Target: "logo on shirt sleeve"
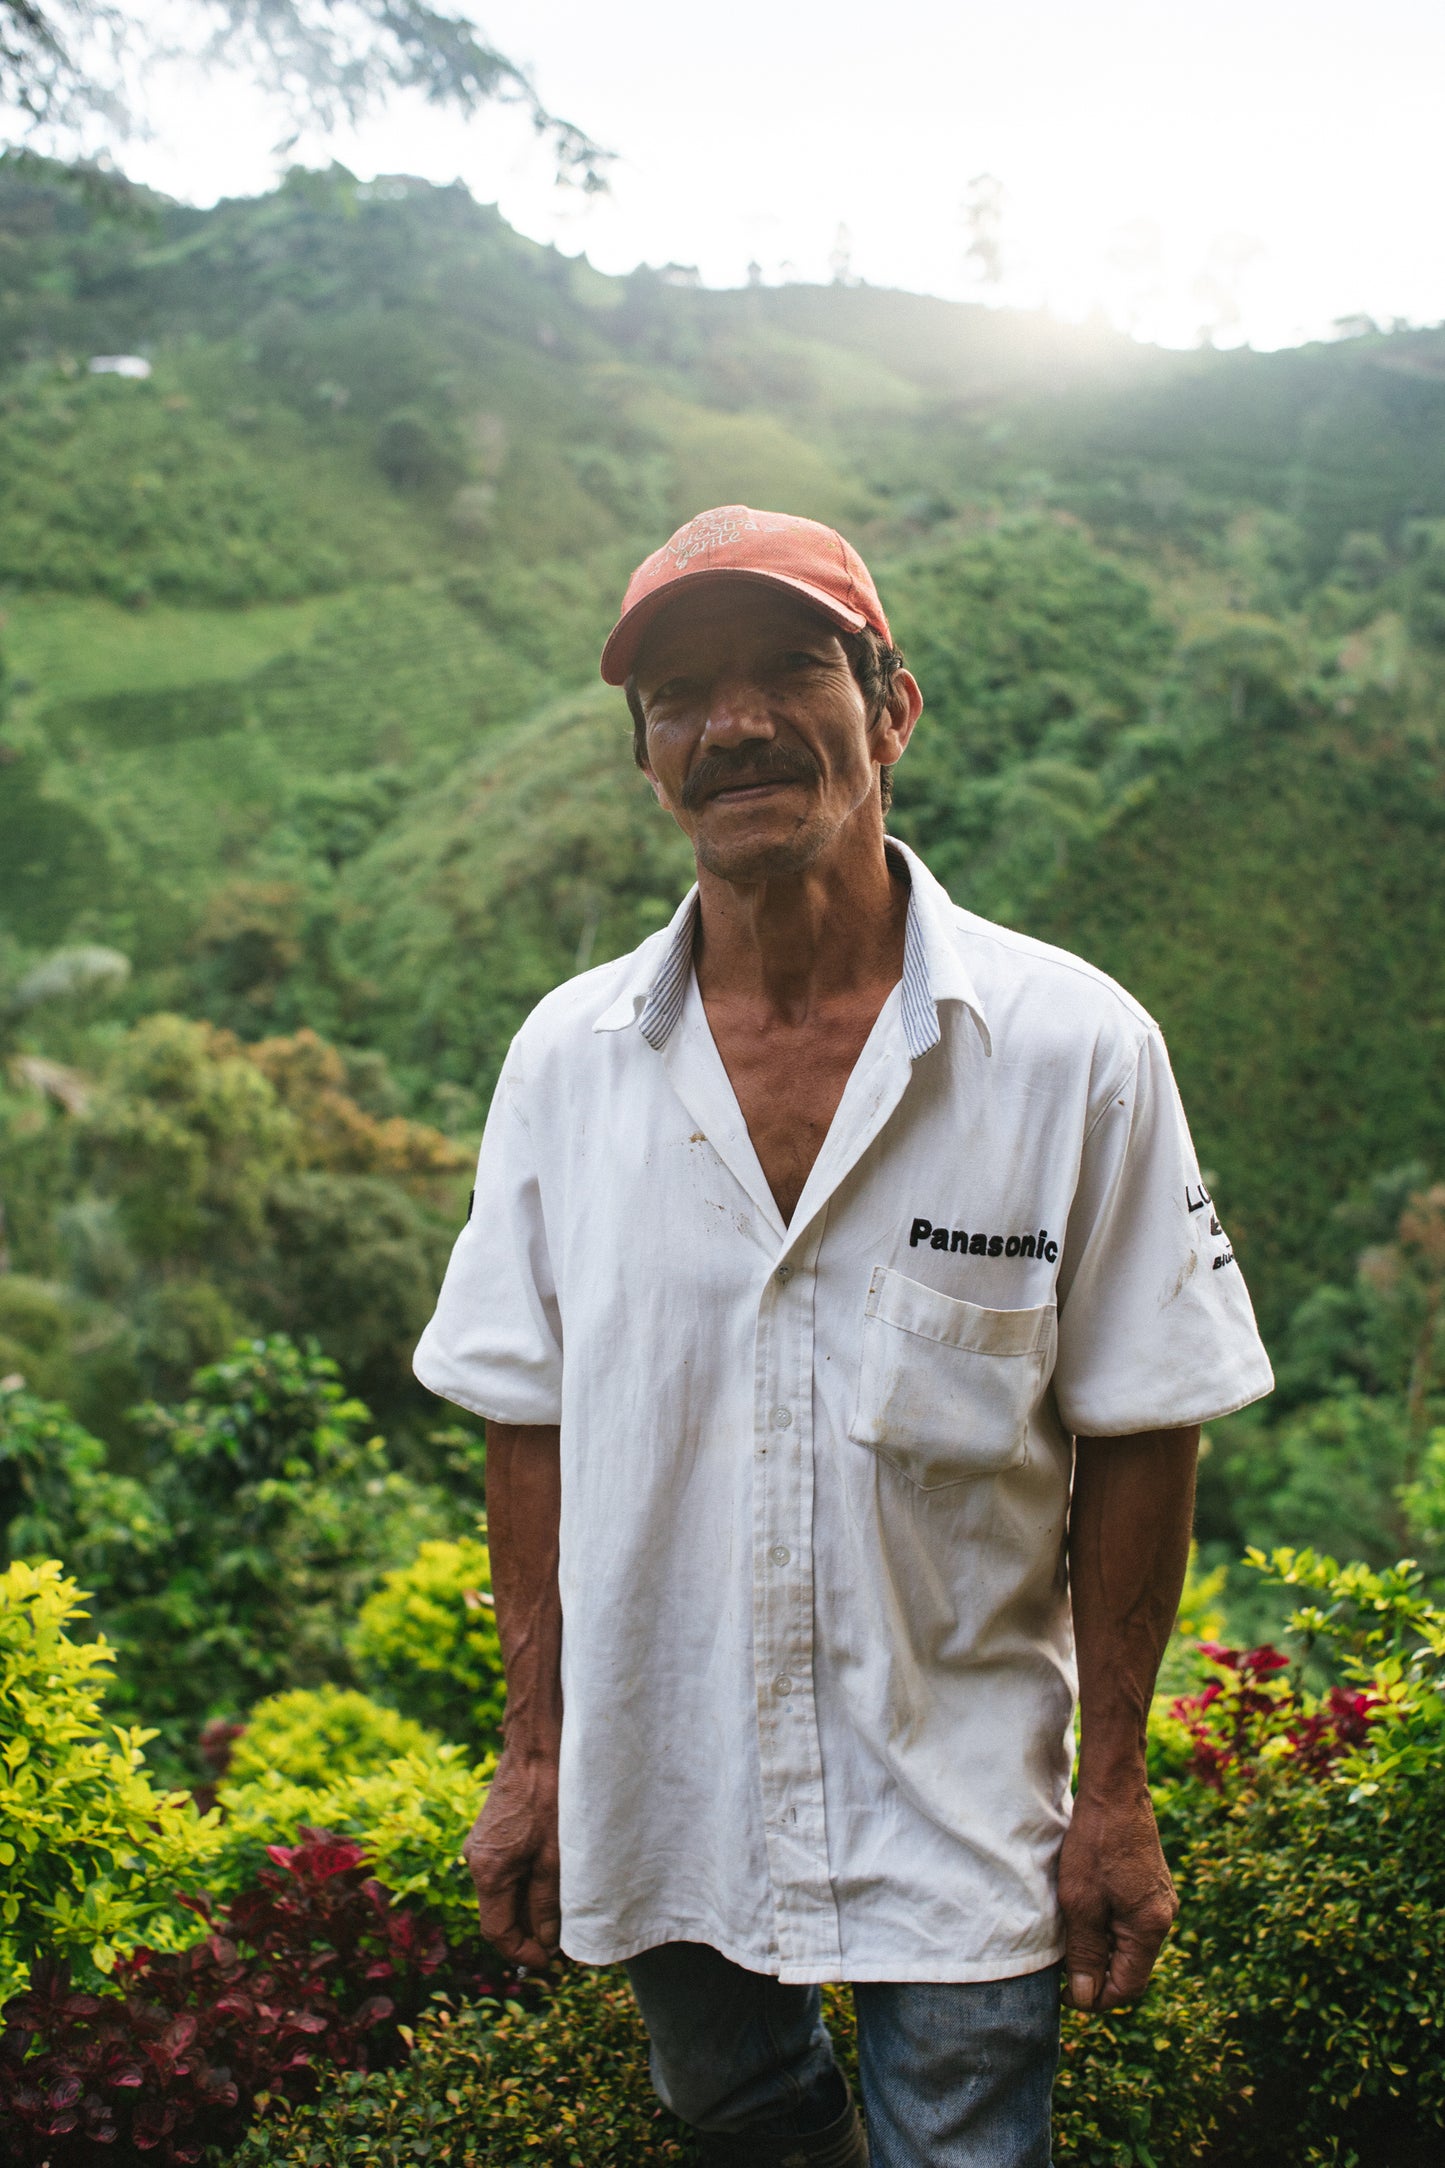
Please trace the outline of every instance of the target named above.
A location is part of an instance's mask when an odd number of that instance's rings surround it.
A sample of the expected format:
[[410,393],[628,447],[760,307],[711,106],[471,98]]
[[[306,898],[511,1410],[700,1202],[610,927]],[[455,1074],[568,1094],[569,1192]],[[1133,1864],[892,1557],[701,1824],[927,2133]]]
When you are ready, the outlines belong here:
[[1211,1237],[1223,1238],[1225,1247],[1212,1259],[1212,1269],[1216,1271],[1227,1268],[1235,1262],[1234,1253],[1216,1212],[1209,1192],[1202,1182],[1186,1185],[1186,1204],[1190,1215],[1209,1210],[1209,1233]]
[[1052,1263],[1057,1261],[1059,1253],[1058,1241],[1050,1238],[1046,1227],[1023,1234],[988,1234],[935,1225],[922,1216],[913,1218],[909,1239],[911,1249],[924,1244],[931,1249],[977,1257],[1029,1257]]

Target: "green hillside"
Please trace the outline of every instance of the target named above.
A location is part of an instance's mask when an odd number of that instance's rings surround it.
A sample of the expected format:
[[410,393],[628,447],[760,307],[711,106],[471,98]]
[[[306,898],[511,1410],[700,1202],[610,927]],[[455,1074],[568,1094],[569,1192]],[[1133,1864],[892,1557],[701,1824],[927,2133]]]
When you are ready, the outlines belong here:
[[1215,746],[1124,818],[1105,841],[1081,852],[1033,923],[1117,974],[1166,1023],[1197,1140],[1257,1289],[1276,1320],[1319,1279],[1351,1272],[1359,1243],[1332,1220],[1342,1196],[1380,1170],[1439,1154],[1445,1127],[1445,811],[1437,760],[1396,745],[1361,744],[1349,730],[1319,728]]
[[[298,172],[271,196],[195,211],[134,192],[125,215],[102,217],[65,186],[0,164],[0,561],[8,706],[0,744],[0,964],[11,1058],[0,1150],[11,1271],[58,1305],[54,1344],[125,1344],[113,1372],[91,1361],[90,1417],[156,1370],[141,1311],[181,1274],[180,1253],[96,1264],[94,1216],[124,1214],[103,1156],[33,1063],[61,1063],[94,1092],[158,1011],[214,1026],[245,1047],[315,1031],[336,1048],[366,1119],[428,1122],[471,1148],[509,1032],[557,978],[631,945],[670,911],[688,867],[632,770],[622,700],[597,688],[594,658],[629,566],[686,514],[715,501],[759,501],[845,523],[869,556],[930,705],[899,782],[895,821],[964,901],[1081,949],[1128,982],[1162,1019],[1262,1312],[1275,1334],[1317,1281],[1351,1282],[1355,1250],[1330,1215],[1353,1187],[1404,1163],[1440,1164],[1442,691],[1445,680],[1445,331],[1408,331],[1272,355],[1156,352],[1095,329],[858,286],[708,293],[673,271],[612,279],[525,240],[459,189]],[[228,1319],[303,1319],[235,1226],[213,1278]],[[61,994],[25,994],[55,950],[113,949],[129,964]],[[153,364],[145,381],[89,373],[91,355],[136,352]],[[407,1203],[446,1225],[448,1192]],[[391,1356],[365,1352],[374,1392]]]

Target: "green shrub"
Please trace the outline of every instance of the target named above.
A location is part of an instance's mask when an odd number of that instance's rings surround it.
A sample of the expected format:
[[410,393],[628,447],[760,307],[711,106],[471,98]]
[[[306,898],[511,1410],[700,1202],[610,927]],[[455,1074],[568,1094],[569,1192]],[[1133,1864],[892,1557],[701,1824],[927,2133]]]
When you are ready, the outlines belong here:
[[351,1646],[365,1678],[454,1738],[487,1746],[499,1745],[504,1696],[501,1656],[490,1592],[490,1562],[486,1545],[475,1539],[424,1541],[412,1562],[386,1574],[380,1587],[363,1604]]
[[325,1685],[313,1690],[297,1689],[265,1698],[249,1712],[244,1729],[232,1748],[227,1774],[231,1785],[244,1785],[275,1774],[290,1784],[309,1787],[333,1786],[349,1778],[373,1774],[406,1756],[428,1759],[443,1742],[413,1720],[375,1702],[358,1691]]
[[17,1561],[0,1578],[0,1984],[0,1996],[20,1986],[29,1962],[40,1956],[65,1959],[81,1981],[111,1972],[118,1956],[144,1944],[175,1949],[201,1931],[178,1899],[203,1885],[221,1842],[214,1816],[200,1817],[186,1794],[158,1792],[144,1766],[145,1730],[104,1727],[101,1705],[110,1652],[103,1641],[80,1643],[69,1631],[85,1615],[74,1583],[52,1560],[34,1567]]
[[[0,1558],[57,1556],[95,1592],[95,1612],[117,1662],[111,1705],[117,1713],[158,1725],[162,1766],[189,1776],[194,1738],[209,1716],[233,1717],[263,1696],[295,1688],[356,1683],[346,1638],[387,1567],[416,1555],[420,1538],[457,1525],[463,1512],[443,1490],[418,1483],[394,1467],[365,1407],[343,1391],[334,1362],[279,1336],[236,1344],[230,1360],[199,1369],[184,1403],[133,1409],[131,1450],[141,1449],[143,1478],[114,1472],[105,1446],[78,1426],[64,1408],[0,1383]],[[425,1745],[424,1731],[398,1733],[381,1759]]]
[[420,1902],[443,1921],[449,1939],[457,1943],[476,1933],[475,1897],[461,1855],[461,1846],[485,1797],[492,1763],[473,1764],[459,1747],[444,1744],[396,1757],[387,1767],[309,1786],[272,1773],[221,1787],[218,1796],[224,1819],[218,1856],[208,1886],[221,1895],[232,1895],[251,1883],[267,1864],[268,1845],[296,1843],[304,1829],[319,1829],[365,1844],[375,1877],[399,1900]]
[[1183,1868],[1184,1946],[1205,1993],[1227,2000],[1247,2059],[1256,2104],[1240,2137],[1247,2158],[1274,2163],[1292,2143],[1347,2138],[1377,2161],[1392,2157],[1391,2146],[1428,2128],[1445,2132],[1445,1984],[1440,1961],[1440,1918],[1445,1899],[1445,1817],[1440,1813],[1445,1756],[1437,1747],[1431,1768],[1399,1774],[1375,1791],[1348,1781],[1253,1797],[1212,1840],[1197,1847]]
[[64,1406],[7,1383],[0,1383],[0,1564],[58,1556],[93,1587],[124,1585],[147,1571],[147,1562],[165,1539],[165,1530],[143,1485],[108,1468],[105,1447],[76,1422]]
[[[535,2014],[518,2007],[442,2010],[419,2027],[412,2061],[402,2070],[337,2076],[316,2102],[297,2108],[275,2104],[238,2155],[239,2168],[408,2168],[418,2161],[463,2168],[497,2168],[525,2161],[565,2168],[652,2168],[696,2158],[693,2137],[657,2103],[648,2075],[646,2035],[629,1989],[620,1971],[569,1970]],[[1054,2121],[1060,2168],[1182,2168],[1205,2153],[1220,2105],[1239,2071],[1203,1992],[1166,1959],[1157,1986],[1142,2009],[1103,2020],[1068,2017]],[[856,2061],[851,1998],[844,1988],[825,1989],[825,2008],[841,2060],[851,2073]]]
[[346,1632],[387,1565],[414,1552],[418,1538],[448,1521],[443,1500],[394,1469],[363,1405],[343,1393],[335,1363],[278,1335],[239,1345],[230,1360],[198,1372],[191,1397],[178,1407],[147,1407],[134,1416],[148,1453],[148,1491],[168,1529],[167,1546],[145,1586],[101,1601],[100,1616],[121,1653],[124,1703],[164,1728],[171,1753],[182,1752],[206,1716],[236,1713],[268,1692],[349,1680]]
[[1205,1792],[1193,1841],[1182,1850],[1180,1944],[1191,1973],[1230,2018],[1248,2065],[1255,2103],[1238,2140],[1248,2159],[1330,2159],[1330,2145],[1350,2145],[1377,2161],[1445,2127],[1445,1970],[1440,1963],[1439,1924],[1445,1897],[1445,1612],[1429,1602],[1409,1561],[1383,1574],[1302,1552],[1278,1551],[1268,1564],[1282,1584],[1315,1598],[1292,1615],[1291,1640],[1344,1683],[1312,1698],[1289,1686],[1269,1694],[1255,1682],[1218,1700],[1223,1758]]
[[1169,1944],[1160,1957],[1148,1995],[1139,2006],[1098,2017],[1067,2011],[1063,2021],[1060,2065],[1054,2093],[1055,2159],[1062,2168],[1177,2168],[1210,2155],[1222,2119],[1246,2077],[1246,2064],[1233,2034],[1227,2007],[1199,1980],[1190,1976],[1181,1947]]
[[576,1971],[568,1973],[535,2015],[514,2004],[439,2012],[420,2026],[410,2063],[390,2072],[348,2076],[306,2107],[275,2103],[238,2152],[236,2168],[410,2168],[429,2162],[452,2168],[495,2168],[522,2161],[568,2168],[644,2168],[696,2158],[690,2137],[657,2103],[648,2077],[645,2035],[628,1984],[619,1972]]

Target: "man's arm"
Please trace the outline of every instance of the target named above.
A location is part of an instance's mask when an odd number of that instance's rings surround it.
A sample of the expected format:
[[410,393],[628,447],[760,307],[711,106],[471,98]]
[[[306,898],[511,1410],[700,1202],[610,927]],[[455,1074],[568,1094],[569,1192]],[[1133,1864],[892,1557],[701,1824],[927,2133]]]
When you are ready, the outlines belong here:
[[1080,1756],[1074,1816],[1060,1856],[1059,1896],[1067,1934],[1065,1965],[1069,1999],[1077,2008],[1105,2011],[1142,1992],[1177,1911],[1177,1901],[1159,1841],[1146,1781],[1145,1728],[1157,1673],[1177,1611],[1188,1559],[1199,1431],[1197,1427],[1077,1441],[1069,1536],[1071,1592],[1080,1681]]
[[513,1963],[540,1968],[555,1955],[561,1937],[557,1797],[562,1708],[561,1669],[562,1616],[558,1580],[560,1505],[560,1434],[558,1428],[489,1424],[487,1436],[486,1492],[493,1593],[507,1685],[504,1745],[488,1796],[463,1849],[477,1891],[481,1932]]

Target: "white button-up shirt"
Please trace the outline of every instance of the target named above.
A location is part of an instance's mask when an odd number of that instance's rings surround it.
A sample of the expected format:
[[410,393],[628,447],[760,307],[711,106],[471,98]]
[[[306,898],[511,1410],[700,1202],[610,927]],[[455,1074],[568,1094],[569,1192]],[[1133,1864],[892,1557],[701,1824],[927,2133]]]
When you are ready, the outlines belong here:
[[692,968],[696,891],[640,950],[561,986],[527,1020],[509,1052],[486,1127],[472,1209],[415,1362],[423,1383],[475,1413],[514,1425],[561,1425],[564,1716],[560,1804],[564,1948],[605,1964],[667,1940],[695,1940],[781,1980],[975,1981],[1030,1972],[1063,1952],[1053,1873],[1067,1819],[1075,1679],[1065,1557],[1073,1439],[1202,1422],[1252,1402],[1273,1384],[1239,1269],[1203,1183],[1157,1026],[1125,992],[1083,961],[957,909],[917,858],[901,851],[911,883],[903,970],[861,1053],[790,1224],[778,1213],[711,1034]]

